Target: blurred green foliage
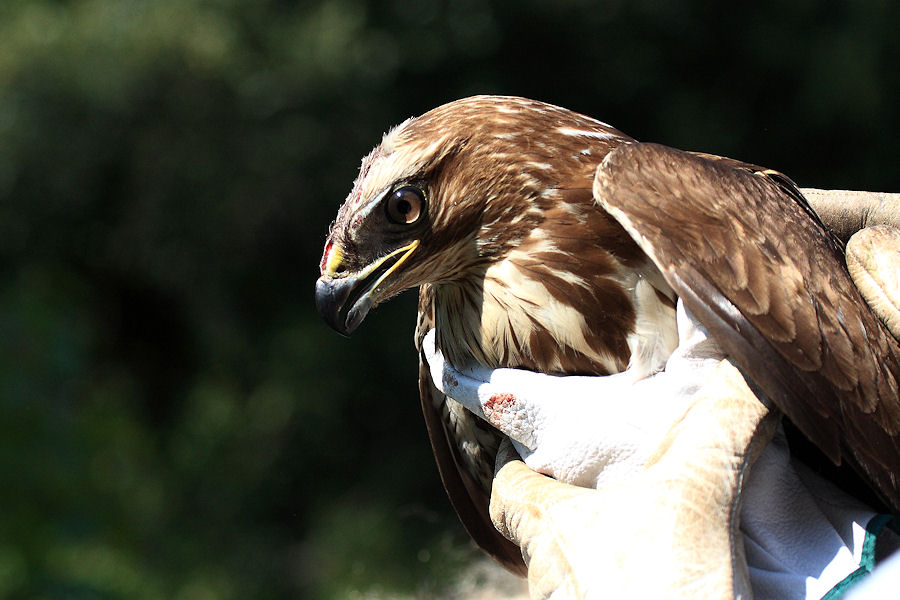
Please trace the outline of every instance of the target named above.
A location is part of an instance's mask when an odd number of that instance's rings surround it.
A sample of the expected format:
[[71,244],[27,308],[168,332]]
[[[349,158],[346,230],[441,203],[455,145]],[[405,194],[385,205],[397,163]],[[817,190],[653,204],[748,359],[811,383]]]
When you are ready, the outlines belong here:
[[9,0],[0,6],[0,598],[343,598],[363,594],[440,596],[474,554],[443,497],[419,414],[412,343],[415,298],[409,293],[372,314],[352,341],[341,340],[320,323],[311,299],[322,240],[363,156],[390,125],[445,101],[473,93],[511,93],[547,100],[602,118],[638,138],[733,156],[781,169],[806,186],[899,190],[900,4],[879,0],[736,4],[666,0],[559,1],[272,0]]

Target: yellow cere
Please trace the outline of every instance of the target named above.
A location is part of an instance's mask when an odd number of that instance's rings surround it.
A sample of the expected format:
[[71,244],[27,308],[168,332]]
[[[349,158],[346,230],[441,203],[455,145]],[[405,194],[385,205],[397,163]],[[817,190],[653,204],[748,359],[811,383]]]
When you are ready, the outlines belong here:
[[339,266],[340,266],[343,258],[340,249],[336,246],[332,246],[326,259],[325,270],[325,275],[331,277],[335,275]]

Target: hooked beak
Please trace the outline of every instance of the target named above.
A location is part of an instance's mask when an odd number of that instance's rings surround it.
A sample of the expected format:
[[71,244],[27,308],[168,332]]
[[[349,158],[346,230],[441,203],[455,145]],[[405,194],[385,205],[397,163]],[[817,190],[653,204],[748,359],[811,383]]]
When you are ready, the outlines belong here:
[[[400,267],[419,245],[419,240],[415,241],[394,251],[370,264],[358,272],[336,277],[338,267],[340,263],[340,252],[336,250],[329,250],[323,262],[323,275],[317,280],[315,295],[317,309],[327,324],[338,333],[347,337],[356,329],[376,302],[378,286]],[[361,290],[346,312],[345,316],[341,317],[342,309],[356,290]]]

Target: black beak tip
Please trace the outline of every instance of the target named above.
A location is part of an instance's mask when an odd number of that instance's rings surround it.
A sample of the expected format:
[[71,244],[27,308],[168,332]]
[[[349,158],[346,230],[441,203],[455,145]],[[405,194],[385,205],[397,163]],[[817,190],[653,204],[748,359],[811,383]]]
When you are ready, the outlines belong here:
[[321,277],[316,281],[315,298],[316,308],[328,326],[344,337],[349,337],[351,331],[341,319],[340,310],[353,288],[344,281]]

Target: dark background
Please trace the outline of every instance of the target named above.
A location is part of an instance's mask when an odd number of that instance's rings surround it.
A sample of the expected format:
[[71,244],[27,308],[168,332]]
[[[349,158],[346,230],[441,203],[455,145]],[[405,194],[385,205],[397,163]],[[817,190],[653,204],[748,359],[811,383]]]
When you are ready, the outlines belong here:
[[354,179],[360,159],[388,127],[445,101],[480,92],[531,96],[596,116],[640,139],[727,155],[783,170],[803,186],[900,191],[900,36],[900,3],[876,0],[736,3],[662,0],[559,1],[499,0],[277,1],[273,0],[41,1],[0,2],[0,598],[264,598],[441,597],[474,553],[444,498],[419,414],[413,345],[414,293],[374,311],[350,341],[327,330],[313,308],[312,291],[325,232]]

